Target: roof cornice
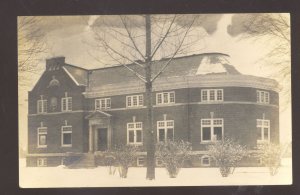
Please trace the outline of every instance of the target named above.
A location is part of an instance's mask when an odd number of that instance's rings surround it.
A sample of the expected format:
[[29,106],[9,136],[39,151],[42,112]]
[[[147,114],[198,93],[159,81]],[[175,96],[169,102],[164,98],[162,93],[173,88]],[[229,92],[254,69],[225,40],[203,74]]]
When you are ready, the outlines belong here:
[[[196,88],[219,87],[245,87],[261,89],[274,91],[279,92],[280,88],[278,84],[275,80],[261,77],[257,77],[248,75],[195,75],[197,76],[174,77],[164,78],[160,78],[156,80],[153,84],[153,91],[159,91],[176,89],[185,88]],[[102,97],[107,96],[119,95],[130,94],[141,93],[145,92],[145,87],[143,83],[137,82],[128,82],[124,84],[124,83],[105,85],[99,85],[99,87],[93,87],[93,89],[87,89],[87,91],[83,93],[86,98]]]

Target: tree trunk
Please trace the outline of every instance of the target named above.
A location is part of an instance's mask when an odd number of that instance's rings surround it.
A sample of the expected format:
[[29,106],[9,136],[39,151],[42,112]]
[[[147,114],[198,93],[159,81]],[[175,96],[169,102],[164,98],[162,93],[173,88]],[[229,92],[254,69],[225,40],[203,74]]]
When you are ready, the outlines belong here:
[[147,143],[146,141],[147,159],[147,170],[146,179],[151,180],[155,179],[155,148],[153,126],[153,121],[152,123],[153,118],[152,97],[152,91],[151,70],[151,24],[150,15],[146,15],[145,17],[146,27],[146,62],[145,70],[146,80],[145,86],[146,90],[146,95],[147,117],[147,122],[146,137]]

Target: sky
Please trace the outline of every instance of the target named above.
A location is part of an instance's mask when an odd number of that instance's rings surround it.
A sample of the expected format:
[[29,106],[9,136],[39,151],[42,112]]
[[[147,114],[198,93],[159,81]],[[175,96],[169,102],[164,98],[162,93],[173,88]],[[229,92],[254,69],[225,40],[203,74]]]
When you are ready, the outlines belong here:
[[[24,148],[27,144],[27,91],[31,90],[39,78],[45,66],[45,59],[57,56],[65,56],[67,63],[87,68],[97,68],[111,63],[105,60],[105,57],[95,49],[92,45],[95,41],[92,30],[93,25],[99,24],[99,20],[104,20],[113,26],[118,27],[119,24],[115,22],[117,16],[46,16],[40,18],[42,22],[40,25],[45,32],[45,41],[48,46],[48,51],[40,56],[39,66],[41,67],[41,71],[36,74],[31,74],[29,84],[25,87],[19,87],[19,131],[20,143]],[[261,60],[273,47],[272,42],[256,41],[251,39],[241,39],[238,32],[228,34],[228,26],[232,24],[233,14],[207,14],[201,16],[201,22],[197,23],[196,32],[204,32],[205,35],[196,46],[197,53],[218,52],[230,55],[230,62],[243,74],[267,77],[270,77],[271,68],[263,63],[267,62]],[[291,104],[290,101],[280,113],[280,136],[281,142],[289,142],[291,139]],[[100,56],[101,59],[104,59],[101,63],[95,59],[95,55]],[[284,85],[283,87],[290,88],[290,86]],[[137,20],[138,25],[141,21]]]

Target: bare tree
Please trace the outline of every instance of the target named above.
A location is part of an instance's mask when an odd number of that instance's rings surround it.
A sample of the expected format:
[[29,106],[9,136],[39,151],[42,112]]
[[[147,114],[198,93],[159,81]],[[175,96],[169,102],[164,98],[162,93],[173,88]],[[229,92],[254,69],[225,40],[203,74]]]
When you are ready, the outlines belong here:
[[[145,87],[147,114],[146,136],[147,164],[147,173],[146,178],[150,180],[155,179],[155,144],[153,124],[152,89],[153,84],[157,78],[161,75],[173,59],[175,57],[179,55],[183,55],[191,51],[191,47],[196,44],[199,37],[196,36],[197,31],[193,27],[198,17],[194,15],[184,16],[186,15],[144,15],[142,16],[114,16],[115,21],[119,21],[113,25],[107,20],[97,20],[92,27],[97,43],[97,47],[110,59],[117,63],[122,65],[142,82]],[[152,69],[153,60],[154,61],[162,58],[167,58],[159,68]]]
[[22,16],[18,18],[18,67],[19,77],[21,86],[25,85],[27,75],[25,73],[36,73],[40,70],[38,65],[40,54],[46,52],[46,43],[44,39],[45,38],[45,34],[41,27],[41,18],[34,16]]
[[285,103],[290,101],[290,81],[290,76],[291,70],[290,66],[291,62],[290,57],[290,23],[288,14],[274,13],[266,13],[262,14],[238,14],[233,16],[232,21],[232,25],[228,26],[228,33],[234,36],[241,35],[241,39],[252,39],[256,41],[264,41],[266,44],[274,46],[261,61],[264,61],[273,71],[269,76],[277,79],[281,84],[287,86],[283,88],[282,94],[284,95]]

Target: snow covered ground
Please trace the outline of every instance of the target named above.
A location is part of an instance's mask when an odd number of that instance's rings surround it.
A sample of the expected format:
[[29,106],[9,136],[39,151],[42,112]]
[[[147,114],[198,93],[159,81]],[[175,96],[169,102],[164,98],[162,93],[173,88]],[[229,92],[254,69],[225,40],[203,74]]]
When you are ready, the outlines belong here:
[[26,188],[61,187],[111,187],[134,186],[201,186],[224,185],[279,185],[277,184],[285,185],[292,184],[292,172],[291,159],[284,159],[278,174],[274,176],[270,176],[267,168],[263,167],[250,167],[236,168],[235,173],[226,178],[222,177],[221,176],[217,168],[185,168],[181,169],[177,178],[169,178],[167,172],[164,168],[156,168],[156,180],[150,181],[145,179],[146,173],[146,167],[135,167],[129,168],[128,178],[124,179],[120,178],[117,171],[115,175],[109,175],[107,167],[99,167],[92,169],[67,169],[62,166],[56,167],[25,167],[25,159],[20,159],[20,187]]

